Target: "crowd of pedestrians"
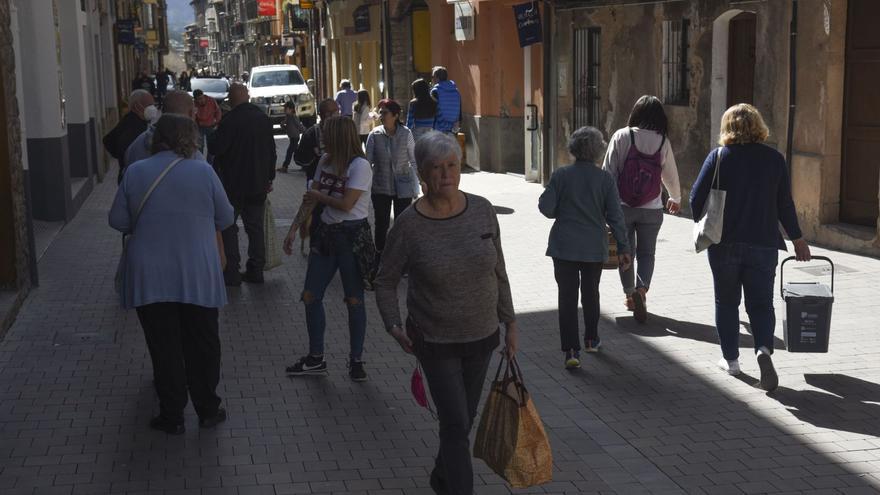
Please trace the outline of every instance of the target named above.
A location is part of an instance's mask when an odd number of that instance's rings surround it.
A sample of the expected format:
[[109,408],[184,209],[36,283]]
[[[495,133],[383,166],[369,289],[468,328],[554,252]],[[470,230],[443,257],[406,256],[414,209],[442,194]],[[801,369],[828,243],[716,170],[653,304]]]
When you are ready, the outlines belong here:
[[[455,136],[461,121],[461,97],[444,67],[433,70],[433,82],[414,80],[405,125],[401,103],[383,98],[373,109],[368,91],[354,91],[346,79],[335,97],[318,103],[319,121],[306,130],[289,104],[285,124],[289,142],[281,173],[295,163],[305,171],[307,190],[281,247],[290,256],[298,237],[308,264],[300,297],[305,315],[309,351],[284,369],[291,376],[327,374],[325,292],[338,271],[343,290],[349,328],[348,375],[355,382],[368,380],[364,351],[367,328],[367,291],[373,291],[385,330],[421,364],[437,409],[440,445],[429,481],[436,494],[472,494],[474,477],[468,442],[491,356],[500,345],[511,359],[518,348],[518,331],[497,218],[489,200],[459,190],[463,152]],[[164,114],[160,114],[148,89],[136,88],[129,98],[130,111],[104,139],[105,148],[120,161],[119,186],[109,217],[111,226],[125,235],[118,279],[121,304],[137,311],[152,361],[160,412],[149,425],[170,434],[184,433],[183,410],[191,397],[201,427],[210,428],[227,419],[216,389],[219,381],[220,351],[218,310],[227,303],[226,286],[263,282],[266,253],[264,225],[267,198],[275,177],[276,156],[272,125],[265,111],[250,103],[247,86],[233,82],[228,93],[232,109],[223,115],[202,94],[173,90],[164,95]],[[582,367],[581,352],[599,353],[600,278],[609,265],[609,238],[616,243],[616,263],[626,304],[637,322],[647,321],[647,294],[652,284],[658,235],[666,212],[677,215],[681,208],[681,188],[666,114],[658,98],[644,95],[635,103],[625,127],[615,131],[607,144],[601,131],[585,126],[572,132],[567,147],[575,162],[556,168],[537,204],[541,214],[553,220],[546,255],[552,258],[557,287],[560,347],[567,370]],[[779,382],[772,362],[774,325],[773,286],[778,250],[786,248],[776,224],[780,222],[794,245],[797,260],[810,260],[810,250],[799,229],[784,158],[765,143],[768,130],[756,108],[742,103],[729,108],[721,120],[719,145],[708,154],[689,198],[695,221],[700,219],[712,189],[726,190],[722,238],[707,249],[715,290],[715,316],[722,354],[719,366],[730,374],[739,374],[739,306],[742,293],[752,327],[762,387],[772,391]],[[248,258],[242,270],[236,221],[241,216],[248,239]],[[397,290],[406,284],[406,317],[402,316]],[[579,298],[585,323],[582,337],[578,315]]]

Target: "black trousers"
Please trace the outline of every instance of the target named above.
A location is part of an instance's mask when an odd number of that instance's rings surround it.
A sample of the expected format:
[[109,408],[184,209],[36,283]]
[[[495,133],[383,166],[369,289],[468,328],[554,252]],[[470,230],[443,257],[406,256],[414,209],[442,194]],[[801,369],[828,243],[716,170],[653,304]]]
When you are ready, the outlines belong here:
[[384,250],[387,233],[390,226],[390,217],[393,202],[394,217],[399,216],[412,202],[412,198],[399,198],[395,196],[380,194],[372,194],[371,197],[374,210],[375,222],[375,245],[378,253]]
[[282,167],[286,169],[288,168],[292,160],[294,154],[298,146],[299,136],[289,136],[289,143],[286,152],[285,158]]
[[261,275],[265,264],[264,213],[266,196],[260,197],[233,202],[235,222],[229,227],[222,231],[222,235],[227,262],[226,273],[236,277],[240,269],[241,257],[239,248],[237,219],[241,216],[248,239],[248,259],[246,265],[246,271]]
[[159,398],[161,415],[172,422],[183,423],[183,412],[188,400],[188,391],[199,418],[207,418],[216,414],[221,401],[216,391],[220,375],[221,352],[218,329],[218,309],[180,303],[155,303],[135,308],[144,333],[154,369],[155,388]]
[[442,359],[419,358],[439,417],[439,451],[435,460],[434,475],[443,481],[448,495],[471,495],[473,491],[473,471],[469,437],[476,414],[492,351],[467,356]]
[[579,335],[578,310],[578,291],[580,290],[585,328],[585,340],[594,340],[598,338],[598,323],[600,311],[600,302],[599,285],[602,272],[603,262],[574,262],[553,258],[555,278],[558,286],[558,307],[561,347],[563,352],[573,349],[581,350]]

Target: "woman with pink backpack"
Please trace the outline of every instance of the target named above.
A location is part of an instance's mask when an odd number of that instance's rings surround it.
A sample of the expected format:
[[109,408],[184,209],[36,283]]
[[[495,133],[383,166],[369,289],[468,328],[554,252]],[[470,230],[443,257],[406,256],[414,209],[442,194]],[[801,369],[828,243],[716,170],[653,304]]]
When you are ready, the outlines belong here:
[[634,312],[635,319],[642,323],[647,320],[646,295],[649,289],[654,268],[657,237],[663,220],[663,205],[661,185],[666,188],[669,196],[665,206],[671,215],[680,211],[681,197],[678,173],[671,145],[667,137],[668,121],[661,102],[656,96],[644,95],[637,100],[630,114],[627,126],[615,132],[609,143],[602,168],[611,175],[617,185],[629,240],[634,257],[632,265],[619,271],[628,309]]

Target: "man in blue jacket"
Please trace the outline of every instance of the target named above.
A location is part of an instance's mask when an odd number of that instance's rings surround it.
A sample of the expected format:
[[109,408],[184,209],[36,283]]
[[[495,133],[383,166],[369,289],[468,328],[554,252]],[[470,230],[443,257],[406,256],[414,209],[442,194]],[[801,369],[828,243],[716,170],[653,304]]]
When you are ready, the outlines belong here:
[[446,68],[441,66],[435,66],[432,71],[432,81],[434,85],[431,91],[431,95],[438,103],[437,108],[437,112],[434,125],[434,129],[441,132],[454,133],[459,126],[461,113],[461,96],[454,82],[448,79],[448,73]]

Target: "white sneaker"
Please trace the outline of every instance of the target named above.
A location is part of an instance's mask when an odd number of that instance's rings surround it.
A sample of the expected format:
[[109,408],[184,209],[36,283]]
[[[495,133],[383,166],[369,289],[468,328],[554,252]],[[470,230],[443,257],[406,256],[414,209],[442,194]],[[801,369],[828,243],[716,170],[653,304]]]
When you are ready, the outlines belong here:
[[725,371],[730,375],[739,375],[741,372],[740,365],[738,360],[733,360],[729,361],[723,358],[722,358],[717,363],[718,367]]

